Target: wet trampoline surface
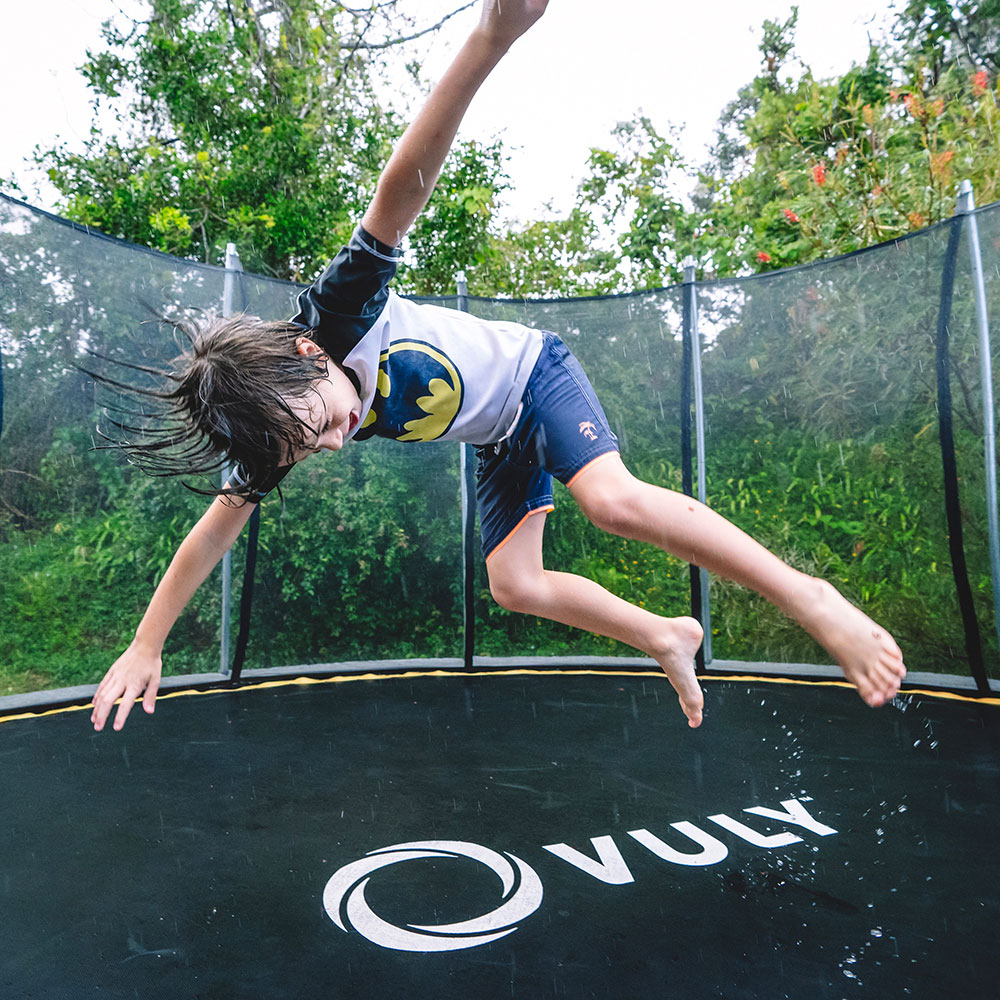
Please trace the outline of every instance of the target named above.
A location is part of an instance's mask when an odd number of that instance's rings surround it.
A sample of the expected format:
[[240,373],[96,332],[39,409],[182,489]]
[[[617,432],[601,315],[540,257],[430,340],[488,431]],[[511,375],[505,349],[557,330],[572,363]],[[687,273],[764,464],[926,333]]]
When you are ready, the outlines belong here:
[[13,998],[502,997],[689,998],[996,997],[995,949],[1000,911],[995,842],[1000,823],[1000,707],[910,692],[880,712],[868,710],[849,689],[811,684],[708,681],[706,724],[690,732],[664,679],[651,674],[503,674],[384,677],[178,696],[162,700],[153,719],[135,712],[123,734],[90,732],[87,712],[72,711],[0,724],[4,819],[0,826],[0,995]]

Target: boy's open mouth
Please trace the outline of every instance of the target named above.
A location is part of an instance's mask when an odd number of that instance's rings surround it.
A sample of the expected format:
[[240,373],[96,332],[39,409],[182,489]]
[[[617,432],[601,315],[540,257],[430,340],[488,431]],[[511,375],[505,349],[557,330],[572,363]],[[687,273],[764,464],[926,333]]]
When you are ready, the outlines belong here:
[[360,418],[359,414],[352,410],[349,415],[349,419],[348,434],[352,433],[358,424]]

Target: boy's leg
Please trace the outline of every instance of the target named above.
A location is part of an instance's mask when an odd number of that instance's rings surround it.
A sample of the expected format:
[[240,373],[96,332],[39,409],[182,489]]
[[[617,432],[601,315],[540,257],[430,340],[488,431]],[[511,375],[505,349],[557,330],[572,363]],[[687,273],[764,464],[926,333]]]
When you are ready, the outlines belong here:
[[868,705],[879,706],[895,696],[905,672],[901,651],[888,633],[842,597],[829,583],[797,572],[720,515],[690,497],[637,480],[626,468],[617,454],[611,454],[581,472],[570,484],[570,491],[589,519],[602,529],[629,538],[649,542],[682,559],[757,591],[805,629],[832,654]]
[[542,539],[546,514],[540,511],[527,518],[508,540],[488,557],[487,566],[491,591],[497,602],[508,609],[540,616],[616,639],[639,649],[659,661],[676,692],[691,727],[699,726],[702,718],[703,696],[695,675],[694,657],[703,637],[701,626],[694,618],[664,618],[637,607],[612,594],[593,581],[573,574],[544,570],[542,558]]

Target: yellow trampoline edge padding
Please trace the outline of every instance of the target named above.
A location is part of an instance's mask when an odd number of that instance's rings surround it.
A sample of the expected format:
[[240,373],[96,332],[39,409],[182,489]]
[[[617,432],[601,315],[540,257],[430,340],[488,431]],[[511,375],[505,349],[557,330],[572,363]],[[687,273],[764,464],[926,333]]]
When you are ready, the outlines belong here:
[[[164,701],[181,697],[238,693],[292,686],[322,685],[366,681],[384,681],[431,678],[538,676],[556,673],[573,676],[642,677],[668,682],[666,676],[653,671],[630,670],[610,671],[587,669],[548,670],[533,668],[511,668],[496,670],[417,670],[392,673],[371,672],[333,675],[328,677],[311,677],[306,675],[247,683],[234,688],[185,688],[158,694],[156,701]],[[730,682],[853,688],[847,680],[790,678],[751,674],[698,676],[701,683]],[[1000,706],[1000,697],[981,697],[949,691],[903,686],[896,697],[917,695],[939,699]],[[0,716],[0,724],[20,720],[84,711],[92,708],[92,702]]]

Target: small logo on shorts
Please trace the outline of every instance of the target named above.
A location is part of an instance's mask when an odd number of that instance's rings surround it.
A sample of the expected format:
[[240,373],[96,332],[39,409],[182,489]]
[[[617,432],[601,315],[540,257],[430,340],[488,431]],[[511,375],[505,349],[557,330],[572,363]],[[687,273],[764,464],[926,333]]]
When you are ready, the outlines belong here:
[[595,426],[592,422],[587,421],[579,423],[579,430],[587,439],[592,441],[597,440],[597,430]]

